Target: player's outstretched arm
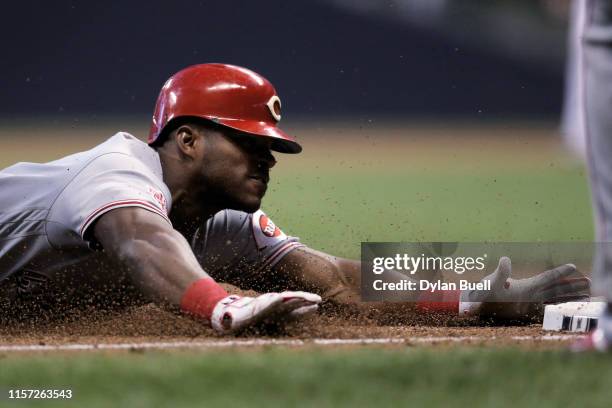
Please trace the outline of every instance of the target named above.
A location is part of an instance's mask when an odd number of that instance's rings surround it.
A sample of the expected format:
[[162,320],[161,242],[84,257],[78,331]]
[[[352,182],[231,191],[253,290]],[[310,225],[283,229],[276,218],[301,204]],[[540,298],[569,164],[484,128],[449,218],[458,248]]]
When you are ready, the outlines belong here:
[[[543,304],[584,299],[590,295],[590,281],[571,264],[564,265],[541,273],[529,279],[511,279],[511,260],[506,257],[501,258],[498,266],[492,274],[484,278],[491,281],[491,290],[477,291],[439,291],[435,293],[411,291],[397,296],[412,296],[412,298],[388,299],[394,302],[360,302],[360,262],[336,257],[307,248],[299,248],[286,255],[275,267],[294,287],[319,293],[325,300],[341,306],[360,311],[396,315],[397,322],[409,317],[406,313],[448,313],[460,316],[478,316],[499,319],[525,320],[541,316]],[[398,273],[388,278],[399,280],[406,279],[405,275]]]
[[221,333],[235,332],[266,320],[280,320],[302,316],[315,311],[321,299],[318,295],[302,292],[268,293],[255,298],[231,296],[220,286],[201,268],[185,238],[165,220],[152,212],[136,207],[128,207],[113,210],[103,215],[94,226],[93,234],[109,256],[127,268],[135,285],[153,300],[179,306],[182,311],[211,322],[212,328]]

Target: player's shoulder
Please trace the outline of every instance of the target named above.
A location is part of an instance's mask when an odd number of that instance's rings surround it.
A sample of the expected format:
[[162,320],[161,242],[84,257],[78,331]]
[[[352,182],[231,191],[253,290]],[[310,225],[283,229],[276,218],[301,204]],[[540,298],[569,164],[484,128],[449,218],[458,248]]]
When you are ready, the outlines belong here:
[[73,175],[68,182],[66,191],[90,191],[104,191],[109,188],[118,189],[125,192],[144,188],[149,189],[150,194],[164,198],[166,202],[170,202],[171,193],[163,180],[163,171],[158,153],[146,144],[130,134],[125,132],[119,132],[88,151],[69,156],[56,163],[63,165]]
[[124,160],[138,160],[155,163],[159,161],[159,156],[156,151],[134,136],[126,132],[118,132],[101,143],[93,147],[88,150],[73,154],[48,163],[49,164],[58,164],[70,167],[79,167],[88,165],[93,161],[99,161],[100,158],[111,155]]
[[132,135],[126,132],[119,132],[114,135],[88,152],[87,152],[94,165],[109,165],[115,168],[120,169],[124,167],[143,166],[152,170],[156,173],[161,173],[161,165],[158,153],[144,142]]
[[127,132],[120,131],[95,148],[99,153],[119,153],[124,154],[138,158],[145,158],[158,156],[157,155],[156,151],[150,147],[144,142]]

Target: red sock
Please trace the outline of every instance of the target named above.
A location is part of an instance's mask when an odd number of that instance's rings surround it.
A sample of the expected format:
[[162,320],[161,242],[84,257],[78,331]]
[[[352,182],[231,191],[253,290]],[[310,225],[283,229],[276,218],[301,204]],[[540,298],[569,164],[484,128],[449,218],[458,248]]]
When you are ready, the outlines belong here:
[[423,313],[430,312],[441,312],[458,314],[459,310],[460,290],[439,290],[434,292],[428,291],[421,294],[417,303],[416,310]]
[[183,295],[180,306],[182,311],[202,318],[210,321],[213,310],[216,304],[222,299],[228,296],[228,293],[218,284],[211,278],[202,278],[192,283],[187,289]]

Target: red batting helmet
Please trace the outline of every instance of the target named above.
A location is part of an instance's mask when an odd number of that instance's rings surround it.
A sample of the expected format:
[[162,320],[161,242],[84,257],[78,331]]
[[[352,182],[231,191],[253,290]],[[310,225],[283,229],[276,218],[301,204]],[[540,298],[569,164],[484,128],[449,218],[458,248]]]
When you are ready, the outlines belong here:
[[223,64],[201,64],[188,67],[178,72],[168,79],[161,90],[155,108],[148,143],[152,144],[160,137],[171,122],[180,117],[199,117],[245,133],[272,138],[271,149],[285,153],[298,153],[303,149],[293,138],[282,131],[276,126],[281,117],[281,101],[271,83],[260,75],[248,69],[236,66]]

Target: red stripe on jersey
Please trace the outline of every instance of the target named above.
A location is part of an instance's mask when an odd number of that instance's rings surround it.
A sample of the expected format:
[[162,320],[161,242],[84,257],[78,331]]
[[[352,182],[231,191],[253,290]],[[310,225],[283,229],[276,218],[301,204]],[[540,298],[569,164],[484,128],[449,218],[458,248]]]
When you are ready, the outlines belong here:
[[170,222],[167,215],[157,207],[150,203],[146,201],[138,200],[119,200],[104,205],[93,211],[86,219],[80,229],[80,234],[83,238],[83,234],[92,222],[100,215],[113,209],[117,208],[134,206],[143,208],[154,212],[163,217],[166,221]]
[[271,254],[260,268],[259,271],[264,269],[278,259],[294,248],[305,247],[305,245],[299,242],[288,242],[279,248]]

